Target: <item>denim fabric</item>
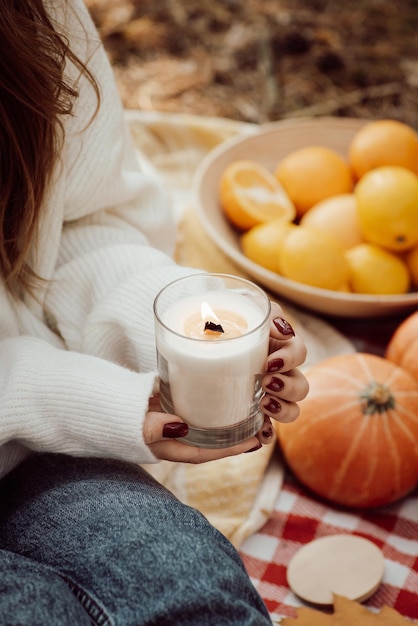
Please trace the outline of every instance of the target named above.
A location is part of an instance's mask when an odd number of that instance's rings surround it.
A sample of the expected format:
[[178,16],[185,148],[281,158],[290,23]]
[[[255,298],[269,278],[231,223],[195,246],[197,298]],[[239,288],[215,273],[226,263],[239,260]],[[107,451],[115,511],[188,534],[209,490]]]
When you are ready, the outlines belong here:
[[0,625],[5,626],[83,626],[88,623],[106,626],[223,626],[263,626],[272,624],[263,602],[251,584],[236,550],[200,513],[182,504],[140,468],[115,461],[76,458],[45,454],[31,457],[0,481]]

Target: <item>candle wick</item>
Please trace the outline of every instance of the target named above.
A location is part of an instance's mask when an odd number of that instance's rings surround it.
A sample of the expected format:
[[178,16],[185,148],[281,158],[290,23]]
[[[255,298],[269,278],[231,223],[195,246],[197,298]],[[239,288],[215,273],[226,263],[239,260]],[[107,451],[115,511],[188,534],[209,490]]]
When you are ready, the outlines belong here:
[[221,324],[217,324],[211,321],[206,321],[205,324],[204,331],[216,332],[220,333],[224,333],[224,330]]

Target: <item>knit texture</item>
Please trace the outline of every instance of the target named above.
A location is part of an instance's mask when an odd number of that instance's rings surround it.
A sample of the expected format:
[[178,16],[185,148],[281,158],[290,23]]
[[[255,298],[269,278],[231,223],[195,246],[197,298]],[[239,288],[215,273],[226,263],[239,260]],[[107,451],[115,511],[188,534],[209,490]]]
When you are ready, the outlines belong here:
[[28,295],[18,302],[12,300],[0,285],[0,476],[9,471],[31,450],[59,452],[82,456],[112,457],[142,463],[156,462],[155,458],[143,440],[143,422],[156,378],[156,360],[152,306],[156,294],[169,281],[192,272],[173,263],[174,232],[169,199],[159,179],[141,171],[125,122],[112,71],[93,24],[82,0],[62,1],[50,9],[52,17],[69,39],[74,52],[88,64],[100,86],[102,107],[92,121],[96,101],[91,85],[69,65],[68,74],[78,81],[80,96],[76,104],[76,115],[65,120],[66,142],[44,202],[38,249],[32,251],[31,261],[34,268],[45,280],[34,299]]

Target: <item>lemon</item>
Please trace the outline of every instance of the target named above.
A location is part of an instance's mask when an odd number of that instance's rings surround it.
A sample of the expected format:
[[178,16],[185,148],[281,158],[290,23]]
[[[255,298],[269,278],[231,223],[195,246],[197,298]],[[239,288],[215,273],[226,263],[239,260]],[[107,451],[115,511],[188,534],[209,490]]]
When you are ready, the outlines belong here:
[[291,222],[285,222],[281,219],[276,219],[255,226],[250,229],[241,236],[241,249],[246,257],[265,268],[275,272],[279,272],[279,266],[278,261],[279,249],[284,239],[292,228],[296,228],[296,225]]
[[326,234],[298,225],[287,234],[283,241],[279,251],[279,265],[281,273],[286,277],[295,281],[316,287],[332,290],[338,290],[348,281],[349,271],[348,264],[345,258],[343,250],[336,240]]
[[345,252],[346,257],[350,270],[350,278],[349,280],[352,291],[356,293],[380,295],[388,295],[403,294],[408,291],[410,283],[410,276],[406,264],[395,254],[369,243],[362,243]]
[[357,204],[354,194],[349,193],[347,194],[340,194],[326,199],[316,204],[305,213],[300,220],[301,225],[318,230],[335,238],[345,250],[363,241],[359,225],[359,221],[357,213]]
[[274,219],[280,218],[286,221],[291,221],[295,218],[296,210],[288,195],[273,173],[256,162],[245,160],[239,160],[231,163],[226,167],[221,176],[219,186],[219,197],[221,206],[229,221],[240,230],[244,231],[258,224]]
[[397,166],[385,166],[371,170],[363,176],[356,186],[354,191],[357,202],[357,207],[360,229],[365,240],[396,252],[400,252],[411,248],[418,243],[418,176],[405,168]]

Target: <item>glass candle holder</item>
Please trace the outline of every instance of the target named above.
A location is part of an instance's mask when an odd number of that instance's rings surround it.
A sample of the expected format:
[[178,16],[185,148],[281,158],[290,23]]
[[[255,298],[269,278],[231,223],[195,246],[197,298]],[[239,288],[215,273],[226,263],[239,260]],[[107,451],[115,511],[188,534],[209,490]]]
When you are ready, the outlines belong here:
[[221,448],[237,444],[256,434],[261,427],[264,418],[258,405],[263,394],[261,382],[268,352],[271,302],[262,289],[246,279],[224,274],[203,273],[187,276],[170,283],[159,292],[154,303],[154,312],[161,406],[165,412],[176,414],[189,425],[189,433],[180,441],[205,448]]

